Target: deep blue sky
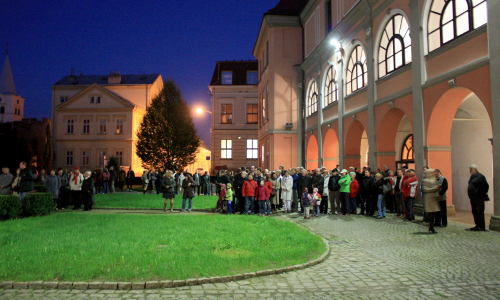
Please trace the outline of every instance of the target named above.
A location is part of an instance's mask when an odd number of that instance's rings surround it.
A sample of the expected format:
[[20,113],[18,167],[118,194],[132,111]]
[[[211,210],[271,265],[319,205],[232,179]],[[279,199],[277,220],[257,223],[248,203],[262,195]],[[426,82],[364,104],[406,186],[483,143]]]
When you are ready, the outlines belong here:
[[[160,73],[164,79],[172,77],[180,87],[186,101],[193,106],[200,104],[210,111],[210,98],[207,93],[216,60],[242,60],[254,59],[252,52],[264,13],[275,6],[280,0],[217,0],[119,1],[115,0],[97,1],[56,1],[52,0],[36,1],[19,0],[13,1],[0,1],[0,62],[5,59],[5,45],[9,42],[9,56],[14,76],[17,92],[26,99],[24,117],[51,117],[51,86],[64,76],[69,74],[74,66],[76,74],[103,75],[113,71],[119,71],[124,74]],[[195,124],[202,139],[209,145],[210,115],[194,115]]]

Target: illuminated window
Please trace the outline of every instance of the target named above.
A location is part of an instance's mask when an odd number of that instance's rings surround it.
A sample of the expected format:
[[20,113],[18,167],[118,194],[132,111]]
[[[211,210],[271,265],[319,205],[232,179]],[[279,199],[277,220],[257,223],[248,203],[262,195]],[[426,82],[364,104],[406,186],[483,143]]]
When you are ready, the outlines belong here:
[[407,64],[411,62],[411,45],[410,30],[406,19],[400,14],[396,14],[387,23],[380,41],[379,54],[379,77],[382,77]]
[[428,34],[429,52],[430,52],[459,37],[464,34],[477,28],[487,23],[487,0],[434,0],[431,5],[428,17]]
[[90,132],[90,119],[84,119],[83,122],[83,134],[89,134]]
[[413,134],[410,134],[404,141],[401,153],[401,161],[404,162],[413,162],[414,160],[414,155],[413,138]]
[[123,129],[124,119],[117,119],[116,122],[116,134],[123,134]]
[[231,85],[232,83],[232,71],[222,71],[222,84],[227,85]]
[[307,114],[308,116],[316,112],[317,112],[318,94],[317,83],[313,79],[310,84],[308,92],[307,103]]
[[366,86],[367,82],[367,72],[366,57],[364,49],[359,45],[357,45],[352,52],[348,60],[346,75],[346,96]]
[[258,104],[247,104],[247,124],[257,124],[258,122]]
[[88,166],[89,164],[90,156],[89,151],[82,151],[82,166]]
[[336,79],[336,72],[335,67],[331,66],[327,73],[326,83],[325,88],[325,95],[326,105],[328,105],[334,102],[338,101],[338,85]]
[[221,107],[221,123],[224,124],[232,124],[232,104],[222,104]]
[[221,159],[232,159],[232,140],[221,140]]
[[258,143],[257,139],[247,139],[247,159],[258,159]]
[[73,134],[74,132],[74,121],[73,119],[69,119],[68,121],[67,119],[67,133],[69,134]]
[[66,165],[69,166],[73,166],[73,151],[69,150],[71,151],[66,151]]

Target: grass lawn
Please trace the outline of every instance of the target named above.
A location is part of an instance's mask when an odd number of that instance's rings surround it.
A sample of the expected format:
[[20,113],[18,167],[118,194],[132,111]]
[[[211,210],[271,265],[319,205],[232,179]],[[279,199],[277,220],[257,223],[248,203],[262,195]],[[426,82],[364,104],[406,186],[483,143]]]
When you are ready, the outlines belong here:
[[172,215],[90,214],[68,212],[70,213],[58,213],[47,216],[0,222],[0,280],[31,281],[37,280],[80,281],[137,281],[218,276],[248,272],[297,264],[316,258],[326,249],[321,238],[290,222],[254,216],[198,215]]
[[[164,205],[164,199],[162,198],[162,194],[143,194],[122,192],[124,193],[104,194],[98,194],[94,195],[95,204],[94,208],[126,208],[149,209],[154,208],[163,209]],[[193,209],[202,209],[215,208],[219,196],[195,196],[193,199]],[[174,209],[182,209],[182,195],[176,195],[174,202]],[[188,201],[186,202],[186,209],[188,205]]]

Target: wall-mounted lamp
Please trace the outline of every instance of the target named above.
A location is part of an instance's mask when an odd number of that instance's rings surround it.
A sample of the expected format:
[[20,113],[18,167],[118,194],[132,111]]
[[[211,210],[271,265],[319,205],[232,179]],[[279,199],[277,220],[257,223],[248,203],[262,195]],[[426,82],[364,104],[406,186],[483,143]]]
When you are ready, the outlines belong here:
[[389,101],[389,106],[391,109],[394,108],[394,103],[392,100],[390,103]]
[[450,88],[454,88],[456,87],[456,83],[455,79],[452,79],[448,81],[448,84]]
[[352,116],[353,120],[356,120],[356,115],[354,115]]
[[331,124],[328,124],[327,127],[330,128],[331,128]]
[[285,125],[285,129],[288,130],[292,130],[293,128],[293,123],[286,123]]

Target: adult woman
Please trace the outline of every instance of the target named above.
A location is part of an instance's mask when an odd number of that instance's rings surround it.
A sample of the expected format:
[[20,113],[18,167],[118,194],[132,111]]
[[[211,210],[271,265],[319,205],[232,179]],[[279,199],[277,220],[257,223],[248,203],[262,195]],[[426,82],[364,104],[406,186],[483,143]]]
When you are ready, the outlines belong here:
[[164,204],[164,211],[166,212],[168,200],[170,200],[170,212],[173,212],[173,199],[175,196],[174,188],[176,184],[175,182],[175,178],[172,176],[173,172],[169,170],[167,170],[165,174],[163,176],[160,183],[163,191],[163,198],[165,199]]
[[143,190],[143,194],[147,194],[146,193],[150,178],[149,172],[146,170],[145,170],[141,178],[142,182]]
[[94,204],[93,196],[94,184],[93,179],[91,176],[91,172],[87,170],[84,174],[84,179],[82,183],[81,189],[82,193],[82,197],[84,205],[84,211],[89,211],[92,209],[92,205]]
[[366,212],[367,216],[370,210],[370,206],[371,202],[370,201],[371,197],[370,193],[373,180],[370,174],[369,170],[365,170],[364,175],[362,179],[359,183],[360,187],[360,189],[359,193],[361,193],[361,210],[360,214],[363,215],[365,214],[365,202],[366,204]]
[[[264,175],[265,186],[267,187],[269,194],[270,196],[273,189],[272,184],[272,183],[269,179],[269,175],[265,174],[267,175]],[[270,197],[267,199],[266,204],[265,211],[268,216],[270,216],[271,212],[271,206]]]
[[424,209],[426,213],[429,213],[429,232],[434,234],[437,233],[434,228],[434,224],[436,216],[436,213],[440,211],[439,203],[437,197],[437,192],[439,188],[438,182],[434,176],[434,169],[427,169],[424,174],[426,176],[422,182],[422,189],[424,197]]
[[282,189],[282,198],[284,206],[284,210],[286,214],[287,213],[291,212],[292,189],[293,187],[293,178],[289,175],[289,171],[285,169],[284,174],[284,175],[281,181]]
[[182,211],[185,211],[186,204],[186,200],[189,199],[189,204],[188,211],[191,212],[192,206],[192,200],[194,196],[194,181],[192,178],[191,174],[187,173],[183,181],[183,185],[182,187],[184,191],[183,194],[183,200]]
[[45,177],[44,184],[46,188],[47,193],[49,193],[53,196],[54,202],[55,207],[56,205],[56,211],[57,209],[57,203],[59,196],[59,189],[61,185],[61,181],[58,175],[57,177],[54,170],[50,170],[50,174],[49,175]]
[[378,212],[377,219],[380,219],[385,217],[385,204],[383,191],[383,187],[384,181],[382,180],[382,176],[380,173],[376,173],[374,183],[373,181],[372,190],[372,197],[376,197],[374,198],[377,199],[377,204]]
[[353,214],[357,214],[356,202],[356,198],[359,191],[359,184],[357,180],[356,179],[356,173],[354,172],[350,172],[351,181],[350,186],[350,213]]
[[103,194],[108,194],[109,192],[110,174],[108,170],[108,168],[104,168],[104,170],[102,174],[103,184]]
[[179,188],[178,187],[179,193],[179,194],[183,194],[183,182],[185,178],[185,176],[182,171],[178,177],[178,181],[177,184]]
[[280,183],[275,172],[272,172],[271,174],[271,178],[272,190],[270,194],[272,213],[276,213],[279,205],[279,199],[277,195],[280,188]]

